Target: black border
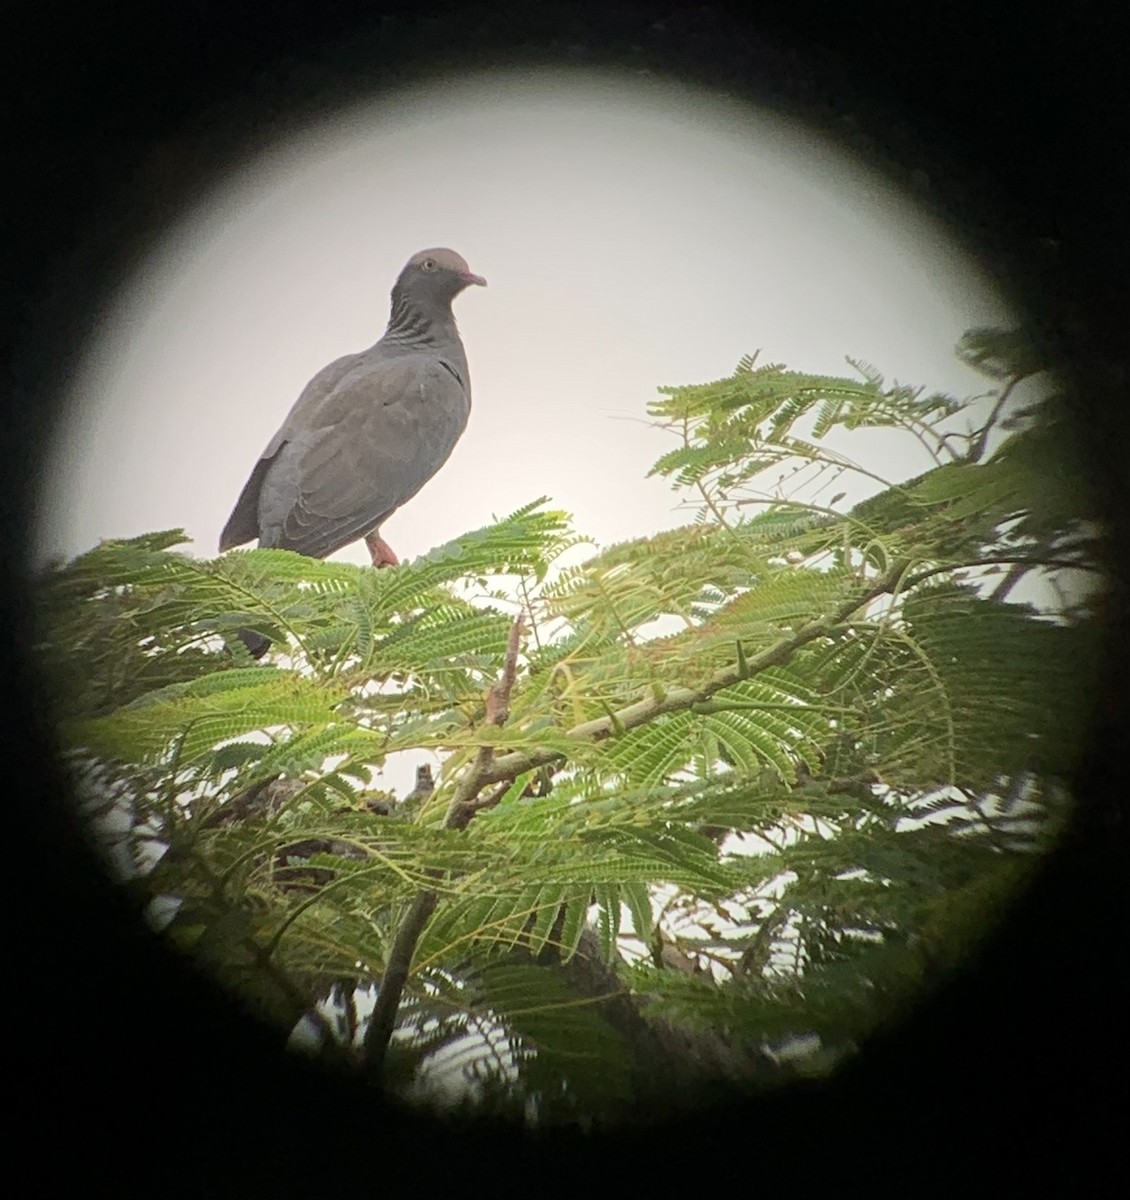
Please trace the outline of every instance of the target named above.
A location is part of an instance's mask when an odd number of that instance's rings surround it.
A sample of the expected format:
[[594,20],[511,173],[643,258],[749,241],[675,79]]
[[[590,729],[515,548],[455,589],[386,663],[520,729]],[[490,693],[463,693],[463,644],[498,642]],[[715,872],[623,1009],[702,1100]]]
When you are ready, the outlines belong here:
[[[873,0],[841,5],[433,4],[422,10],[385,4],[201,3],[160,6],[125,0],[114,5],[29,4],[3,15],[3,84],[11,96],[5,191],[3,520],[3,731],[9,823],[8,991],[19,1004],[8,1030],[17,1068],[10,1091],[38,1195],[67,1180],[115,1194],[331,1195],[339,1183],[537,1187],[543,1182],[619,1190],[618,1177],[703,1187],[791,1182],[805,1196],[821,1183],[844,1195],[874,1185],[930,1191],[944,1182],[1035,1184],[1076,1194],[1116,1150],[1116,1114],[1125,1102],[1118,1017],[1127,993],[1116,967],[1125,935],[1125,771],[1127,670],[1123,570],[1127,560],[1126,249],[1121,28],[1115,6],[944,5],[927,13]],[[26,654],[30,628],[23,579],[36,448],[49,430],[57,398],[109,287],[212,176],[294,120],[435,72],[518,62],[617,65],[686,77],[807,117],[918,191],[1012,287],[1078,385],[1082,448],[1102,492],[1111,528],[1111,630],[1096,726],[1079,784],[1082,810],[1062,848],[979,960],[833,1082],[680,1123],[679,1128],[592,1140],[429,1125],[375,1104],[369,1094],[287,1056],[200,977],[163,953],[137,926],[126,899],[108,885],[66,817],[49,734]]]

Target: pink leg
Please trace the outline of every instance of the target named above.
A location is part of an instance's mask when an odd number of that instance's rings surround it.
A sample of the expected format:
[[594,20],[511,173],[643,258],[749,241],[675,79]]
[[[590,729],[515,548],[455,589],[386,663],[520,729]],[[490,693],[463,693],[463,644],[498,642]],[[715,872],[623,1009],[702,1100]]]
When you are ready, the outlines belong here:
[[372,567],[399,566],[399,559],[376,530],[367,535],[364,539],[371,555]]

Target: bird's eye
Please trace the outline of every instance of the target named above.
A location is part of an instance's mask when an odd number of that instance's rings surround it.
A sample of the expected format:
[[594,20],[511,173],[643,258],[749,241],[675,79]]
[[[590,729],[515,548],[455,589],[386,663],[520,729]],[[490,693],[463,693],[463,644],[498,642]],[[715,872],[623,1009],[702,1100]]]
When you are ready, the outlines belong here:
[[435,260],[431,258],[427,258],[421,264],[423,269],[427,271],[431,271],[435,269],[437,264]]

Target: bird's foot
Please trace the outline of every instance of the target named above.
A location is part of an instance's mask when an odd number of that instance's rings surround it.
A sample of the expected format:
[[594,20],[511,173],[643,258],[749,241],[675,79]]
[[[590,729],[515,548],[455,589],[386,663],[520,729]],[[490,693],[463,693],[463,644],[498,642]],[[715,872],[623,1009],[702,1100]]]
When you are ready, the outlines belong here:
[[373,567],[399,566],[399,559],[391,548],[378,533],[373,532],[365,536],[365,541],[370,553]]

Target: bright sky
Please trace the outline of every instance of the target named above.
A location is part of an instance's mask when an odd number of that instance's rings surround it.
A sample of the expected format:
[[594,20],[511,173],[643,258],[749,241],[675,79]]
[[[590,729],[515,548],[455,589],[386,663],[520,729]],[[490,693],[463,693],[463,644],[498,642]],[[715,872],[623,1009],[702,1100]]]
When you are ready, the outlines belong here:
[[[544,494],[575,515],[578,528],[605,544],[685,522],[667,482],[643,477],[671,440],[640,422],[658,385],[704,382],[730,373],[743,353],[813,372],[848,373],[844,355],[868,359],[889,378],[965,395],[987,386],[952,357],[952,346],[966,327],[1009,320],[993,284],[936,223],[844,152],[794,123],[698,91],[639,77],[576,72],[491,74],[414,90],[296,132],[218,183],[207,201],[184,215],[135,276],[126,279],[93,333],[42,507],[40,554],[73,556],[104,538],[184,526],[200,555],[209,555],[255,460],[309,378],[329,360],[372,344],[385,329],[390,286],[409,255],[424,247],[451,246],[490,282],[455,301],[473,380],[474,408],[467,432],[443,471],[383,529],[404,560]],[[867,465],[898,479],[925,468],[924,458],[897,458],[879,437]],[[368,562],[360,544],[341,556]]]

